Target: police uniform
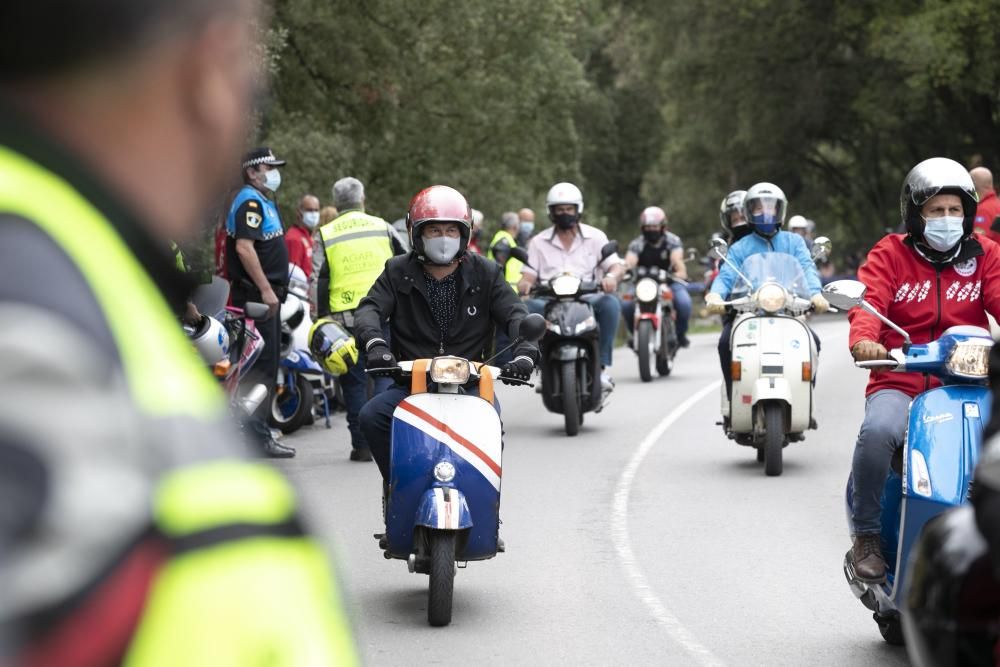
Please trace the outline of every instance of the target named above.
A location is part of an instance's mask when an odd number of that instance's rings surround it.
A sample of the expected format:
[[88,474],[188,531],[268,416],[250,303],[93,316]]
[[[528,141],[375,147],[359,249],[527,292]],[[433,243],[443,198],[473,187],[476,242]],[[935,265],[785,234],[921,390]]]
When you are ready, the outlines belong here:
[[[354,311],[381,274],[388,260],[402,251],[390,225],[382,219],[359,210],[347,210],[320,229],[320,238],[324,247],[325,259],[318,282],[318,313],[322,316],[329,315],[350,333],[354,331]],[[368,398],[368,382],[362,357],[340,378],[346,405],[348,427],[351,434],[353,460],[369,460],[369,449],[359,422],[359,413]],[[389,378],[376,378],[374,392],[379,393],[392,383]]]

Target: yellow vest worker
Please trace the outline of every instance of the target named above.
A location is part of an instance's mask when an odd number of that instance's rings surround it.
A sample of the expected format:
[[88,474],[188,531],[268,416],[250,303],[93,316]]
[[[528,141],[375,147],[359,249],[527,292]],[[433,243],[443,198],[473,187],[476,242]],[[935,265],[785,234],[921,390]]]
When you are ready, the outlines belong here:
[[394,254],[391,229],[386,221],[358,210],[352,210],[344,213],[320,229],[320,235],[325,249],[327,269],[322,274],[329,273],[328,299],[320,305],[320,312],[325,315],[325,305],[333,313],[354,310],[382,272],[386,263]]
[[[504,268],[505,280],[511,285],[513,289],[517,290],[517,285],[521,277],[522,262],[512,257],[508,257]],[[517,247],[516,239],[510,233],[505,230],[500,230],[494,236],[490,243],[487,256],[490,260],[498,261],[494,254],[494,248],[500,243],[505,242],[508,248],[512,248]]]
[[[32,530],[18,535],[0,566],[0,626],[19,623],[13,664],[122,664],[134,666],[351,665],[357,662],[348,624],[323,549],[301,530],[293,489],[272,466],[240,459],[241,444],[228,418],[225,397],[182,332],[168,298],[178,308],[184,301],[173,259],[100,187],[38,148],[48,167],[35,162],[23,128],[16,133],[0,125],[0,237],[17,227],[21,253],[43,250],[56,261],[45,270],[76,276],[57,284],[26,287],[21,303],[0,300],[0,390],[18,383],[26,399],[6,390],[0,424],[7,433],[27,433],[31,437],[0,441],[0,460],[10,462],[12,450],[27,471],[49,476],[37,492],[55,494],[36,504]],[[8,246],[0,277],[15,270]],[[37,379],[18,375],[18,365],[34,368]],[[44,395],[42,419],[30,398]],[[48,349],[34,338],[70,343]]]

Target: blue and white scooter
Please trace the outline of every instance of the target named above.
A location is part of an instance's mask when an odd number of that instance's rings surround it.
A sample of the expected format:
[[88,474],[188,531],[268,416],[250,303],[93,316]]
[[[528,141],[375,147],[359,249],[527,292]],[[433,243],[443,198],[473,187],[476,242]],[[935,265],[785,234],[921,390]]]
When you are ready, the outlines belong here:
[[[456,563],[493,558],[497,554],[501,479],[502,433],[501,420],[493,404],[494,380],[499,378],[500,369],[451,356],[400,363],[397,368],[371,370],[372,374],[392,374],[398,379],[409,378],[412,393],[398,405],[393,415],[391,438],[391,475],[385,503],[386,532],[380,543],[386,559],[406,559],[411,573],[429,574],[428,622],[434,627],[450,624]],[[545,320],[539,315],[528,315],[520,324],[520,335],[511,345],[527,340],[537,341],[545,333]],[[515,384],[530,384],[511,379]]]
[[[890,359],[855,363],[860,368],[882,367],[895,372],[911,372],[936,376],[944,385],[919,394],[910,404],[905,444],[896,454],[882,496],[882,551],[888,567],[886,581],[880,584],[866,583],[856,576],[849,552],[844,562],[844,572],[852,591],[873,614],[883,638],[891,644],[903,644],[903,636],[900,611],[904,608],[906,573],[910,554],[928,521],[945,511],[967,502],[970,485],[981,449],[983,428],[989,417],[991,396],[987,386],[989,353],[994,343],[988,331],[977,327],[959,326],[948,329],[935,341],[923,344],[912,344],[908,334],[878,312],[864,300],[865,286],[857,281],[844,280],[831,283],[824,288],[824,294],[831,304],[840,309],[860,307],[876,316],[903,336],[904,346],[890,351]],[[847,489],[847,512],[850,525],[853,484],[849,479]]]

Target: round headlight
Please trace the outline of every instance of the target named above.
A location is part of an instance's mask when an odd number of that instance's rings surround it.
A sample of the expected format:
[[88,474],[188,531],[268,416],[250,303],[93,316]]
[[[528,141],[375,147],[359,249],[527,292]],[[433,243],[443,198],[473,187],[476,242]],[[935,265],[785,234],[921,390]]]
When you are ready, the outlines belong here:
[[572,275],[564,275],[554,278],[551,282],[551,287],[553,292],[558,296],[572,296],[578,292],[581,284],[581,279]]
[[756,292],[755,299],[758,304],[765,312],[772,313],[779,311],[785,306],[786,298],[786,292],[784,288],[776,283],[766,283]]
[[644,278],[639,281],[636,285],[635,292],[637,300],[644,302],[649,302],[653,301],[657,298],[658,286],[655,280]]
[[440,482],[445,483],[450,482],[455,478],[456,470],[453,464],[447,461],[441,461],[435,465],[433,472],[435,479]]

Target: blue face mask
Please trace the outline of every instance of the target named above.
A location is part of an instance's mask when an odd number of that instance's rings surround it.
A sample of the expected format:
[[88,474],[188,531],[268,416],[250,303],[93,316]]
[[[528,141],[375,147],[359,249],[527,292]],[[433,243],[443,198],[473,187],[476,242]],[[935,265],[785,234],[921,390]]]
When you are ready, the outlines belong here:
[[928,246],[940,252],[945,252],[955,247],[964,235],[964,218],[960,216],[944,216],[937,218],[924,218],[925,223],[924,238]]
[[527,236],[530,236],[533,232],[535,224],[534,222],[526,222],[522,221],[520,224],[519,234]]
[[765,236],[771,236],[778,230],[778,223],[774,215],[762,213],[760,214],[755,214],[751,216],[751,223],[755,232]]

